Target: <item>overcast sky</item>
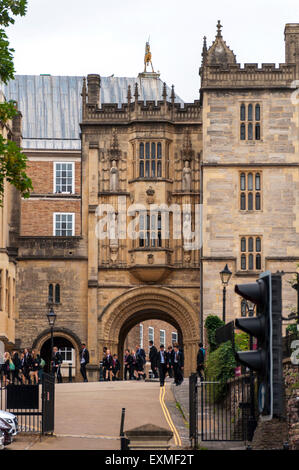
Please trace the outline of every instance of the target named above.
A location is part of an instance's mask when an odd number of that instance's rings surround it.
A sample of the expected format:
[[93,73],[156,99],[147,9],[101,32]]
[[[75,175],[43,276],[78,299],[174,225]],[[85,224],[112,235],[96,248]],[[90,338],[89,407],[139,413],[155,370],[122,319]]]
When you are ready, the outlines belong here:
[[201,62],[202,39],[205,34],[210,46],[215,37],[217,20],[220,19],[223,26],[223,37],[237,56],[237,61],[241,63],[248,62],[284,62],[284,24],[299,22],[299,0],[212,0],[208,1],[190,0],[28,0],[28,15],[16,19],[16,23],[7,29],[11,44],[15,51],[15,66],[17,74],[85,75],[95,73],[105,76],[109,75],[135,77],[143,70],[143,63],[145,43],[149,35],[154,69],[161,72],[161,79],[170,85],[174,84],[176,93],[187,102],[198,98],[199,82],[198,70]]

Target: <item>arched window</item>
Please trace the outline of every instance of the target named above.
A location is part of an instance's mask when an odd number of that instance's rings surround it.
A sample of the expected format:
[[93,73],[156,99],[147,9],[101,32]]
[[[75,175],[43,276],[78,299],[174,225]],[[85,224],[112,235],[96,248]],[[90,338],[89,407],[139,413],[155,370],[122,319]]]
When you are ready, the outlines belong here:
[[249,252],[253,252],[253,239],[251,236],[248,240],[248,250]]
[[144,177],[144,143],[140,143],[139,148],[139,175],[140,177]]
[[259,191],[261,189],[260,184],[260,174],[258,173],[256,173],[255,178],[255,189]]
[[246,198],[245,193],[241,193],[241,202],[240,204],[241,210],[246,210]]
[[240,111],[240,119],[241,121],[245,121],[245,105],[243,104],[241,104]]
[[49,284],[48,293],[48,301],[49,303],[53,303],[53,300],[54,296],[53,298],[54,293],[53,284]]
[[250,173],[248,175],[248,190],[251,191],[253,190],[253,175],[254,174]]
[[255,140],[260,140],[260,124],[256,124],[255,127]]
[[261,193],[256,193],[256,199],[255,203],[256,207],[255,208],[256,210],[260,210],[261,209],[260,194]]
[[246,252],[246,239],[244,236],[241,240],[241,252]]
[[260,105],[258,104],[256,104],[255,109],[255,119],[256,121],[260,121]]
[[240,178],[240,187],[241,191],[245,191],[246,189],[246,180],[245,173],[241,173]]
[[60,303],[60,286],[61,285],[57,284],[55,286],[55,303]]
[[252,121],[253,119],[253,109],[252,104],[249,104],[248,107],[248,121]]
[[240,138],[241,140],[245,140],[246,136],[245,133],[245,124],[241,124],[240,129]]
[[253,195],[252,193],[248,193],[248,210],[253,210]]
[[247,303],[245,299],[244,298],[241,302],[241,317],[246,317],[246,315]]
[[162,177],[162,161],[161,163],[162,155],[162,147],[161,142],[156,143],[154,142],[143,142],[139,144],[139,177],[151,178]]
[[261,252],[261,241],[260,237],[257,237],[256,240],[256,252]]
[[256,256],[256,270],[260,270],[261,268],[261,256],[262,255],[258,254]]
[[249,123],[248,126],[248,140],[252,140],[253,138],[253,132],[252,123]]
[[242,270],[246,270],[246,257],[244,253],[241,257],[241,268]]
[[242,236],[241,241],[241,251],[240,255],[241,267],[242,270],[255,270],[253,269],[260,270],[261,268],[261,251],[262,253],[261,246],[261,236]]
[[[254,104],[252,103],[246,104],[246,106],[243,102],[240,106],[240,140],[255,140],[259,141],[261,138],[261,109],[258,103]],[[247,130],[247,136],[246,133],[246,128]]]

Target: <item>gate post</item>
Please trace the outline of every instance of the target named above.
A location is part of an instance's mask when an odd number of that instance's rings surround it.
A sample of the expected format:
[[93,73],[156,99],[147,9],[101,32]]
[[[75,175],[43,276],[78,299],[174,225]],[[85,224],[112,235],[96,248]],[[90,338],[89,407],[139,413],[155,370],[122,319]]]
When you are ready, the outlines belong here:
[[198,446],[198,404],[197,381],[197,373],[192,373],[189,378],[189,437],[192,448],[196,449]]

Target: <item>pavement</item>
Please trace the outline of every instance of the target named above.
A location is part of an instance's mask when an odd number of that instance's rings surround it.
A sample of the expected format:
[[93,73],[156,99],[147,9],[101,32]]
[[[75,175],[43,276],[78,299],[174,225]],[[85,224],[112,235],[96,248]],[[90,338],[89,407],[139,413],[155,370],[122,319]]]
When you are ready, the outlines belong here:
[[[189,379],[185,378],[183,383],[179,386],[171,385],[171,390],[175,401],[177,406],[181,411],[181,413],[185,422],[185,430],[178,424],[178,428],[181,435],[182,441],[187,442],[189,430],[188,426],[189,420]],[[199,438],[199,448],[207,450],[245,450],[246,448],[245,443],[236,441],[200,441],[200,435]],[[201,427],[200,422],[201,418],[200,411],[200,406],[198,412],[199,430]]]
[[120,450],[119,434],[122,408],[126,408],[124,431],[149,423],[168,429],[179,431],[179,437],[173,438],[170,443],[172,448],[185,447],[190,442],[186,438],[186,424],[174,398],[171,385],[169,378],[165,385],[165,395],[161,394],[159,382],[129,381],[105,382],[73,383],[57,384],[55,395],[55,435],[42,437],[34,436],[18,435],[13,443],[6,450]]

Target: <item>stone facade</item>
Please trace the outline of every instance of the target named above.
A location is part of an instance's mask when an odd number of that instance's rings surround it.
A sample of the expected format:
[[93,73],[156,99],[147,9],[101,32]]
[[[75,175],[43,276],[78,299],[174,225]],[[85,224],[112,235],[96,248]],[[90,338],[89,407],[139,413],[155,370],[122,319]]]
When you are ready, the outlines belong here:
[[[90,351],[89,377],[97,378],[97,369],[104,345],[122,356],[125,339],[132,328],[150,320],[167,321],[177,333],[186,355],[185,375],[195,369],[198,342],[203,336],[206,315],[222,313],[222,291],[219,273],[227,263],[233,275],[227,290],[227,322],[240,315],[240,300],[233,292],[233,284],[255,280],[263,270],[283,271],[283,305],[285,314],[296,304],[295,291],[288,285],[299,260],[299,229],[297,211],[299,192],[298,152],[299,132],[299,107],[294,101],[294,81],[299,79],[299,25],[286,25],[286,63],[276,67],[272,64],[246,64],[243,68],[236,61],[236,57],[224,41],[219,22],[215,40],[208,50],[205,39],[202,54],[200,100],[183,104],[178,101],[174,91],[161,82],[158,74],[146,72],[138,75],[135,86],[126,85],[125,98],[123,88],[119,92],[117,82],[123,87],[124,79],[109,79],[110,87],[123,97],[106,102],[107,78],[92,73],[82,84],[81,151],[67,143],[47,148],[48,143],[38,140],[43,149],[32,148],[34,135],[26,135],[29,172],[33,180],[34,191],[30,199],[21,203],[21,229],[18,241],[18,301],[20,313],[16,331],[19,346],[43,348],[49,337],[46,315],[49,307],[49,284],[60,285],[61,299],[54,306],[57,316],[55,336],[67,339],[77,352],[81,341],[86,342]],[[155,244],[130,237],[127,228],[134,219],[132,204],[143,205],[148,212],[151,204],[181,207],[191,205],[191,215],[174,224],[174,214],[170,214],[170,237],[163,238],[158,219],[153,230],[156,234]],[[75,168],[73,189],[67,193],[54,193],[54,164],[58,162],[71,162]],[[191,247],[184,239],[189,218],[194,231],[197,204],[202,204],[201,223],[202,246]],[[55,236],[53,214],[57,213],[74,214],[74,228],[72,236]],[[114,231],[124,219],[125,227],[109,238],[99,238],[100,223],[105,217]],[[145,99],[147,90],[158,91],[157,100]],[[100,211],[104,204],[114,210],[112,216]],[[74,137],[67,132],[61,139],[65,142]]]
[[[3,201],[0,210],[0,361],[4,349],[10,348],[15,342],[15,323],[18,316],[16,297],[16,259],[17,253],[16,242],[16,238],[19,229],[18,222],[19,212],[18,208],[19,204],[19,196],[17,190],[5,180],[4,185],[4,192]],[[5,123],[0,122],[0,134],[5,139],[9,139],[13,140],[20,146],[20,131],[21,115],[17,114],[13,120]],[[4,97],[0,89],[0,101],[4,102]]]

